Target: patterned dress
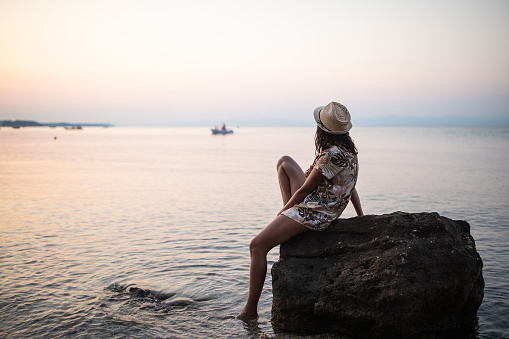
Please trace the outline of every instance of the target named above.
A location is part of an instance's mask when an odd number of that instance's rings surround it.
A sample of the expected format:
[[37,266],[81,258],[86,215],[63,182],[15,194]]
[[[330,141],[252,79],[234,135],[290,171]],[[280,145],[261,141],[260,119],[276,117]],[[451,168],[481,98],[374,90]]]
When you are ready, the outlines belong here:
[[325,177],[311,193],[300,203],[282,212],[282,214],[300,223],[311,230],[324,230],[336,219],[341,215],[350,200],[352,191],[356,184],[358,172],[358,163],[357,156],[337,146],[333,146],[319,154],[315,159],[313,164],[305,173],[307,178],[314,167],[316,169],[325,176]]

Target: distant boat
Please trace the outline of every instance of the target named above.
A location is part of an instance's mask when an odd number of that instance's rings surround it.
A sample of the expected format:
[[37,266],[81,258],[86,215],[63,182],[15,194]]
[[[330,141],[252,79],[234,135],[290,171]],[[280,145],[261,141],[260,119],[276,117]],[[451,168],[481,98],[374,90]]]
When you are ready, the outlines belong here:
[[83,128],[79,125],[74,125],[72,126],[65,126],[63,127],[67,130],[80,130]]
[[233,130],[227,129],[213,128],[211,130],[213,135],[214,134],[232,134],[233,132]]

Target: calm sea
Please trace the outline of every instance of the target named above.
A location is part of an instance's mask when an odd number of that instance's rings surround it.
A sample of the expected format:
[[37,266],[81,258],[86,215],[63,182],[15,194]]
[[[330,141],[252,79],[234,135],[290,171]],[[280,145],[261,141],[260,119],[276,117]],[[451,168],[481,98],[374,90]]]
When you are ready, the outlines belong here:
[[[0,128],[0,338],[159,338],[313,338],[318,337],[274,333],[270,322],[272,298],[270,268],[260,303],[259,322],[247,325],[233,318],[242,308],[247,294],[249,270],[248,242],[279,212],[281,202],[275,167],[280,155],[291,155],[306,169],[314,158],[314,128],[240,128],[232,135],[212,135],[207,128],[85,128],[81,130],[66,130],[59,128]],[[351,135],[359,148],[360,172],[357,186],[366,214],[380,214],[402,211],[412,212],[435,211],[446,217],[468,221],[484,264],[485,296],[479,311],[479,338],[508,338],[509,331],[509,128],[361,128],[353,128]],[[152,296],[136,296],[128,292],[132,286],[152,292]],[[269,268],[278,258],[278,247],[269,253]],[[342,217],[354,217],[354,209],[349,205]]]

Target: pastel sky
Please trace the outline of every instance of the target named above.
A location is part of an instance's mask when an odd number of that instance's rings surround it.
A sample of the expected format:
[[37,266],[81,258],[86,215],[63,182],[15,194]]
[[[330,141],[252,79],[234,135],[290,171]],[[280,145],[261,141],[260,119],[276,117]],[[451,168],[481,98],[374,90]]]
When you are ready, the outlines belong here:
[[296,122],[311,121],[312,110],[333,100],[346,104],[354,119],[389,115],[416,116],[462,115],[469,116],[509,116],[509,0],[346,1],[184,0],[0,0],[0,120],[36,120],[42,122],[102,122],[120,125],[173,125],[244,120],[273,119]]

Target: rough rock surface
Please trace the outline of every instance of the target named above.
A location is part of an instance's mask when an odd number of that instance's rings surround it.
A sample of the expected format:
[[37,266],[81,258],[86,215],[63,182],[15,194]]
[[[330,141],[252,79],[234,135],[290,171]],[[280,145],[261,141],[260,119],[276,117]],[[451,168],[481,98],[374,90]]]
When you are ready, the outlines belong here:
[[412,213],[397,212],[386,215],[374,215],[338,220],[328,229],[322,232],[306,232],[282,244],[280,248],[280,259],[272,266],[273,290],[272,321],[276,330],[292,332],[315,333],[334,332],[356,337],[405,337],[419,333],[476,328],[477,322],[477,311],[484,296],[484,282],[482,274],[482,261],[476,250],[474,240],[471,236],[469,223],[462,221],[454,221],[434,213]]

